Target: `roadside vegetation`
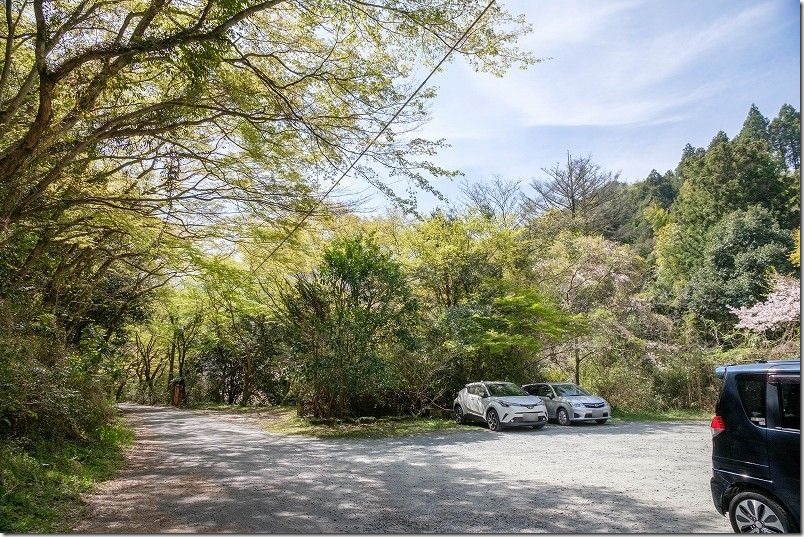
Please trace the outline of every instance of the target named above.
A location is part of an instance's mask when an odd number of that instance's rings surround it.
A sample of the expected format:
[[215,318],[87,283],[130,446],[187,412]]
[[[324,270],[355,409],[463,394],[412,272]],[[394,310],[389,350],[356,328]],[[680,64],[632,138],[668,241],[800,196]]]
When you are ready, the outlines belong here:
[[377,418],[372,417],[353,419],[320,419],[300,417],[295,408],[288,408],[284,411],[264,421],[266,430],[273,433],[309,436],[322,439],[349,438],[378,438],[399,437],[430,432],[459,429],[458,425],[452,420],[443,418],[407,416],[393,416]]
[[114,475],[122,467],[125,447],[129,445],[133,438],[132,432],[121,423],[113,422],[101,427],[94,435],[80,441],[46,440],[42,439],[26,443],[18,441],[0,445],[0,529],[5,533],[59,533],[70,532],[75,521],[83,514],[85,508],[79,494],[91,491],[94,485]]
[[[406,136],[426,118],[431,91],[419,93],[352,171],[377,189],[395,209],[368,217],[344,196],[321,197],[405,100],[421,67],[433,67],[446,43],[455,43],[486,1],[360,2],[345,10],[341,2],[213,2],[173,7],[170,2],[28,2],[9,1],[0,8],[7,14],[0,82],[0,418],[2,531],[56,530],[77,493],[112,470],[124,433],[110,433],[115,401],[184,405],[291,405],[299,413],[276,427],[319,436],[394,434],[451,427],[438,417],[464,383],[484,378],[524,382],[574,380],[628,413],[710,410],[716,395],[713,367],[721,363],[798,355],[800,113],[786,104],[771,121],[754,107],[733,139],[720,131],[706,148],[683,147],[677,168],[626,181],[584,156],[570,155],[532,171],[533,179],[463,177],[461,199],[445,200],[435,186],[461,174],[432,164],[442,143]],[[539,61],[515,46],[528,25],[495,4],[455,51],[475,68],[498,75]],[[423,215],[414,203],[417,190],[440,195],[445,208]]]
[[612,411],[612,417],[611,421],[614,423],[621,422],[664,422],[687,421],[710,421],[714,413],[714,408],[709,410],[679,409],[673,409],[662,412],[652,411],[638,411],[616,410]]
[[542,170],[530,186],[499,178],[489,183],[465,181],[461,206],[419,217],[395,213],[367,218],[350,214],[332,215],[316,230],[308,229],[304,244],[285,251],[295,262],[264,281],[251,278],[251,263],[208,258],[207,272],[161,290],[147,322],[128,326],[134,341],[122,346],[114,364],[122,372],[119,397],[142,402],[167,402],[180,381],[181,402],[192,404],[295,405],[301,418],[341,421],[402,415],[430,416],[448,409],[462,384],[479,379],[506,379],[517,383],[572,380],[605,397],[626,419],[661,419],[710,414],[719,391],[713,368],[724,363],[796,356],[800,334],[798,314],[798,145],[779,133],[792,131],[798,112],[786,105],[772,122],[753,107],[734,140],[719,132],[708,148],[684,148],[678,168],[627,185],[586,157],[573,157]]
[[308,436],[321,439],[352,438],[378,438],[399,437],[434,431],[451,430],[460,428],[447,412],[442,417],[396,416],[349,418],[340,419],[336,418],[324,419],[300,416],[297,407],[280,405],[250,406],[215,404],[190,405],[193,410],[211,411],[249,415],[259,420],[266,431],[278,434]]

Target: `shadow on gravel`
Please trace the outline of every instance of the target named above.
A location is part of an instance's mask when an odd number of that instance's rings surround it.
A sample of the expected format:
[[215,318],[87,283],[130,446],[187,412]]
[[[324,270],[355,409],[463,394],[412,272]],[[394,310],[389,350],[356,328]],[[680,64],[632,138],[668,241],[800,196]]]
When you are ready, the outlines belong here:
[[[568,435],[579,437],[590,435],[645,435],[665,433],[669,431],[677,431],[681,428],[697,429],[703,422],[687,421],[665,422],[634,422],[598,424],[594,423],[577,423],[567,426],[562,426],[551,421],[543,429],[536,431],[527,427],[514,427],[505,429],[499,434],[512,435],[538,435],[550,437]],[[480,422],[473,422],[465,425],[467,429],[486,430],[487,426]]]
[[637,422],[615,423],[598,424],[590,423],[580,423],[567,426],[562,426],[550,423],[540,432],[549,435],[562,434],[587,435],[601,435],[642,434],[663,433],[672,430],[677,430],[681,427],[697,428],[704,422],[686,421],[679,421],[675,422]]
[[[497,440],[499,435],[483,429],[429,434],[396,439],[320,440],[266,434],[231,416],[202,416],[190,411],[149,407],[125,406],[124,411],[133,420],[150,453],[124,471],[117,489],[109,490],[92,517],[76,529],[83,532],[120,532],[133,533],[175,531],[305,533],[336,532],[362,533],[437,532],[461,533],[564,532],[702,532],[701,521],[641,500],[619,491],[573,483],[546,482],[531,474],[517,480],[479,471],[455,456],[445,457],[437,448],[458,443],[479,443]],[[507,429],[503,434],[549,437],[562,434],[595,435],[660,432],[667,424],[617,424],[591,427],[562,427],[551,425],[540,431]],[[120,505],[134,506],[126,512]]]

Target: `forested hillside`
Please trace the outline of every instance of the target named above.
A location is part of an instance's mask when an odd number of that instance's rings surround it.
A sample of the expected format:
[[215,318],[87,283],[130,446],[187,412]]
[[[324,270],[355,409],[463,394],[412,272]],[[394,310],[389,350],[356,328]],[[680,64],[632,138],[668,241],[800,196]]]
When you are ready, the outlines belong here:
[[[800,115],[786,104],[771,121],[753,106],[741,131],[732,138],[720,131],[706,148],[684,147],[676,169],[628,182],[596,164],[593,156],[558,155],[526,179],[464,177],[433,164],[439,143],[402,135],[426,119],[428,90],[416,97],[354,170],[395,205],[384,215],[367,216],[345,198],[318,199],[408,96],[420,65],[434,66],[445,43],[453,44],[485,4],[440,2],[350,3],[350,10],[331,2],[216,2],[180,10],[158,0],[135,10],[125,2],[6,3],[7,27],[0,79],[0,437],[3,468],[23,468],[41,441],[94,442],[111,418],[115,400],[155,404],[295,404],[305,416],[332,417],[428,414],[449,408],[456,390],[469,380],[494,379],[524,382],[573,379],[625,410],[710,409],[716,394],[713,367],[726,362],[798,355]],[[455,47],[475,68],[496,74],[538,61],[514,47],[526,24],[495,5],[483,22]],[[438,193],[438,181],[462,181],[462,197],[427,215],[382,181],[389,175],[411,188]],[[14,473],[2,474],[8,491]]]

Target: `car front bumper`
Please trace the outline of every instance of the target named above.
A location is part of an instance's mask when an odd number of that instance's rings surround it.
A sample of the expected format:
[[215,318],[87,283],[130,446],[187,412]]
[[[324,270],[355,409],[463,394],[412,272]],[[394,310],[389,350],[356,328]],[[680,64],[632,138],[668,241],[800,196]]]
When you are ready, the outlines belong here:
[[574,407],[570,408],[572,413],[570,417],[571,421],[593,421],[601,419],[609,419],[611,416],[611,409],[608,405],[600,408]]
[[533,409],[511,407],[503,409],[503,414],[500,418],[501,424],[508,426],[529,426],[536,425],[547,422],[547,412],[545,407],[537,407]]

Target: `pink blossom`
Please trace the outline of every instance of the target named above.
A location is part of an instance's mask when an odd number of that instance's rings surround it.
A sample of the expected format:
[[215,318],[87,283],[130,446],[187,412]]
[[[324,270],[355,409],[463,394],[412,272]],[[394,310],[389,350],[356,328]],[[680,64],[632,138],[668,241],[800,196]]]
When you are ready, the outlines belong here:
[[739,308],[729,307],[729,311],[738,317],[739,321],[735,328],[744,328],[760,332],[798,323],[800,318],[800,283],[798,279],[786,276],[776,275],[773,280],[772,289],[766,300],[757,303],[752,306]]

